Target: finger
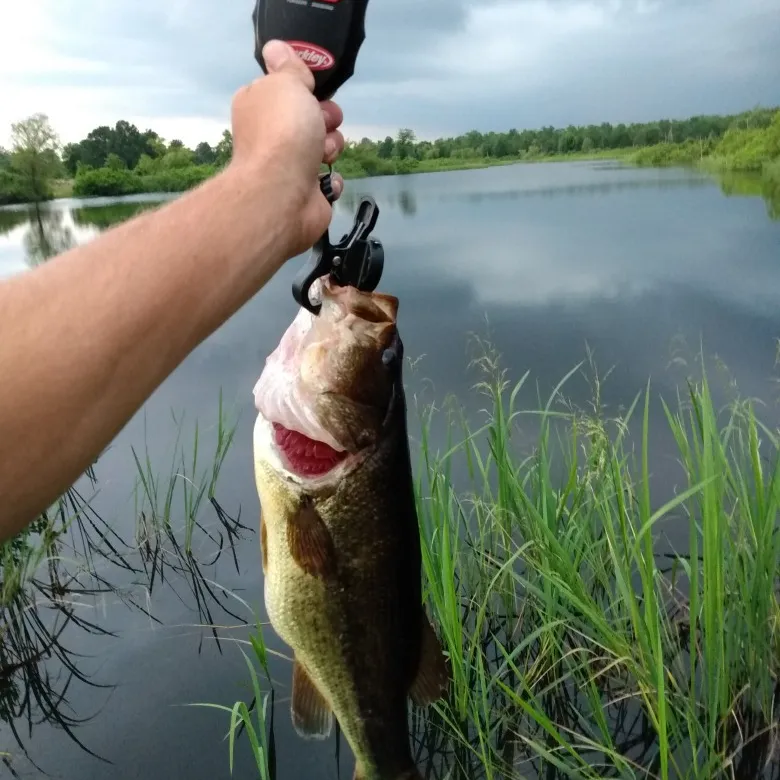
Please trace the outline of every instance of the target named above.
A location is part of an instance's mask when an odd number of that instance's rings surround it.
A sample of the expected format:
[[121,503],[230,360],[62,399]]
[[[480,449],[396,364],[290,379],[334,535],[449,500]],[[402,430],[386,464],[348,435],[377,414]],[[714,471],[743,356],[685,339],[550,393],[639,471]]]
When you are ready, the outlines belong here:
[[339,174],[334,172],[331,176],[331,186],[336,200],[342,195],[344,188],[344,182],[343,177]]
[[297,55],[295,51],[291,46],[280,40],[272,40],[267,42],[263,48],[262,55],[269,73],[287,72],[300,79],[309,91],[313,92],[315,85],[314,75],[308,67]]
[[335,131],[327,135],[324,146],[324,155],[323,162],[327,164],[332,164],[340,156],[344,149],[345,143],[344,137],[340,131]]
[[343,113],[341,108],[335,103],[331,101],[324,101],[321,105],[326,125],[327,132],[331,132],[337,129],[343,122]]

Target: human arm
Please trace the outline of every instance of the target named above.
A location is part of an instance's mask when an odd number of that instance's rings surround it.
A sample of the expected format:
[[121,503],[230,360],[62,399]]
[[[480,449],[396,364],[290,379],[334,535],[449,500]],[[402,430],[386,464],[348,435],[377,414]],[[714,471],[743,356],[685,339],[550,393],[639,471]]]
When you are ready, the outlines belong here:
[[200,343],[261,289],[286,260],[310,247],[328,226],[332,209],[319,191],[318,174],[321,161],[333,161],[343,147],[340,110],[333,103],[319,104],[313,96],[313,76],[294,54],[285,62],[276,61],[276,51],[266,49],[266,61],[272,73],[238,92],[233,103],[234,157],[221,174],[171,204],[126,223],[32,271],[0,283],[0,541],[18,532],[75,482],[166,377]]

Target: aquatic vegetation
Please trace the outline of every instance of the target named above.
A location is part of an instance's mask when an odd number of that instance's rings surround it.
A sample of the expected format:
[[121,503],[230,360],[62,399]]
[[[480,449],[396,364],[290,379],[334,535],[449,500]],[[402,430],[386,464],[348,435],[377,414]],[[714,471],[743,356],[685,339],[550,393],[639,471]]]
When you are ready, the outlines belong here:
[[706,141],[690,140],[680,143],[671,143],[667,142],[643,148],[631,155],[628,159],[634,164],[644,166],[657,167],[687,165],[692,165],[700,162],[711,153],[715,146],[715,142],[711,139]]
[[[190,592],[199,624],[206,623],[221,650],[215,617],[217,608],[234,617],[236,613],[226,605],[229,595],[212,585],[213,571],[224,554],[230,554],[238,571],[236,545],[251,530],[229,515],[216,497],[217,482],[237,424],[228,415],[220,397],[213,433],[214,450],[204,457],[201,452],[201,427],[196,419],[187,447],[183,443],[184,420],[174,418],[178,431],[169,472],[164,473],[146,451],[134,452],[137,469],[136,505],[136,539],[126,540],[117,532],[115,518],[105,518],[95,509],[89,491],[99,488],[99,461],[47,511],[18,536],[0,546],[0,722],[5,723],[15,744],[2,746],[23,754],[43,775],[48,768],[37,766],[26,748],[24,730],[30,737],[37,724],[46,722],[62,729],[82,748],[100,760],[99,748],[83,743],[77,729],[94,715],[73,713],[67,693],[77,683],[97,688],[113,687],[95,682],[80,669],[80,654],[71,650],[75,632],[87,632],[110,639],[116,636],[90,617],[95,600],[108,595],[160,625],[151,598],[155,586],[173,588],[182,580]],[[4,764],[13,772],[13,755],[3,755]]]
[[628,158],[633,164],[653,166],[689,164],[705,161],[708,168],[715,170],[744,171],[759,171],[780,158],[780,109],[766,116],[767,121],[752,125],[736,119],[720,138],[712,134],[677,142],[665,142],[643,148]]
[[[651,489],[649,440],[651,387],[639,396],[626,414],[608,421],[599,412],[559,411],[562,387],[539,413],[540,435],[534,452],[523,459],[512,450],[513,430],[523,415],[513,404],[521,385],[511,386],[495,360],[487,360],[487,377],[479,387],[492,406],[485,426],[475,431],[462,422],[463,439],[444,454],[433,454],[424,440],[419,490],[429,599],[454,662],[454,695],[440,713],[453,746],[470,749],[464,775],[494,777],[500,772],[543,776],[701,778],[759,775],[763,761],[771,760],[777,723],[778,601],[776,581],[780,551],[775,525],[780,499],[779,436],[759,423],[751,402],[736,399],[723,413],[716,410],[706,372],[677,397],[663,402],[664,417],[678,447],[679,479],[675,497],[660,506]],[[664,523],[688,524],[688,550],[661,551]],[[466,461],[470,489],[457,488],[450,475],[456,460]],[[636,453],[629,433],[634,415],[642,417]]]
[[[201,452],[199,420],[194,422],[191,439],[184,443],[183,438],[184,418],[174,419],[177,431],[169,469],[165,474],[151,460],[148,449],[140,454],[133,446],[132,453],[137,471],[134,515],[137,519],[135,542],[151,595],[157,581],[172,588],[171,575],[176,575],[186,583],[194,600],[200,623],[208,627],[221,650],[220,640],[210,604],[217,604],[227,614],[243,623],[243,619],[228,607],[230,595],[215,587],[204,575],[203,570],[214,566],[225,550],[231,553],[237,573],[239,569],[236,545],[244,532],[254,533],[254,529],[240,523],[240,509],[236,518],[229,516],[216,497],[216,486],[223,465],[234,438],[237,423],[227,420],[220,392],[213,453],[204,459]],[[203,508],[211,508],[212,523],[207,525],[203,519]]]
[[[778,667],[780,663],[780,607],[777,584],[780,542],[775,526],[780,505],[780,435],[757,419],[754,402],[735,396],[723,409],[714,401],[711,380],[704,368],[675,397],[658,399],[649,383],[625,413],[608,416],[600,403],[602,378],[594,378],[592,409],[577,409],[566,400],[565,385],[581,367],[568,374],[540,410],[524,411],[516,405],[524,380],[511,384],[496,355],[488,350],[478,363],[484,376],[475,389],[486,403],[484,425],[467,424],[458,398],[443,408],[422,406],[417,491],[423,547],[425,601],[453,667],[449,699],[426,709],[411,708],[411,727],[425,776],[436,778],[699,778],[779,776],[775,750],[778,728]],[[677,478],[661,499],[652,475],[650,443],[651,407],[656,407],[676,446]],[[443,419],[452,437],[443,451],[434,451],[429,433]],[[539,432],[532,452],[522,452],[516,441],[521,428],[533,425]],[[671,525],[686,542],[684,550],[672,550],[666,535]]]

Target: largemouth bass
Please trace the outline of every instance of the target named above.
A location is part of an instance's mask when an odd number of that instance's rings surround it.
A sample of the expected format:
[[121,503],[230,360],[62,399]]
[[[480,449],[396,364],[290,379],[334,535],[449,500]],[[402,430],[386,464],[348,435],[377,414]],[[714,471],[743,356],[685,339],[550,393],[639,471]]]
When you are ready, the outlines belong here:
[[261,507],[261,544],[266,606],[273,629],[294,651],[291,710],[294,727],[305,738],[326,738],[331,732],[334,714],[356,758],[354,780],[416,780],[421,777],[411,755],[407,707],[410,696],[418,705],[427,705],[447,693],[448,665],[422,603],[420,542],[407,433],[406,404],[402,380],[403,346],[397,328],[398,299],[318,281],[322,310],[316,318],[303,308],[268,359],[254,392],[258,415],[254,429],[255,475]]

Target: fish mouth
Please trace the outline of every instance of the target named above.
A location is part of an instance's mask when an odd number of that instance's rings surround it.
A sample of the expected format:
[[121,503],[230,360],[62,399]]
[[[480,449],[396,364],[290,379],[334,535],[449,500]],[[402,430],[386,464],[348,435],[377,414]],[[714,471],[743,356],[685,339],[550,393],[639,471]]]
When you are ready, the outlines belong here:
[[350,459],[350,455],[345,451],[338,451],[325,442],[315,440],[297,431],[289,429],[279,423],[272,423],[273,441],[277,451],[280,455],[288,471],[302,478],[318,478],[326,476],[338,466]]
[[260,412],[256,419],[253,437],[256,458],[264,462],[284,480],[308,491],[329,491],[362,463],[369,454],[370,446],[356,452],[334,449],[331,445],[315,438],[316,434],[305,434],[268,419]]

